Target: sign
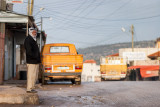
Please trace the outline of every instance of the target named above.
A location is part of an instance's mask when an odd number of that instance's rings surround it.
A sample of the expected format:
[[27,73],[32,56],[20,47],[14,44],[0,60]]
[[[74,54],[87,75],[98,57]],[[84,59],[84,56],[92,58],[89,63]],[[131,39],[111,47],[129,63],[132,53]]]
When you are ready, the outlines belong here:
[[112,65],[117,64],[122,64],[121,61],[122,60],[108,60],[108,64],[114,64]]
[[6,0],[6,3],[23,3],[23,0]]
[[145,60],[146,59],[146,55],[145,52],[123,52],[123,58],[124,58],[129,61],[138,60]]

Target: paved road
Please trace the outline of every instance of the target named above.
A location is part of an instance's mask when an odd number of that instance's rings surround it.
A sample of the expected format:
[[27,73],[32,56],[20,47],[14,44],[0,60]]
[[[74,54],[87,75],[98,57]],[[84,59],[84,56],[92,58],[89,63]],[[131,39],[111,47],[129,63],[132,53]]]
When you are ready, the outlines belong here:
[[[33,106],[36,107],[160,107],[160,81],[103,81],[105,82],[87,83],[83,83],[80,86],[68,84],[56,84],[46,85],[41,88],[38,89],[38,93],[40,98],[40,103],[42,103],[38,106]],[[28,107],[32,107],[30,106],[25,106]]]
[[129,81],[103,81],[105,82],[89,83],[84,83],[80,86],[62,84],[64,85],[47,85],[41,89],[40,88],[39,93],[41,104],[41,106],[51,106],[53,105],[59,107],[59,106],[70,107],[82,107],[80,106],[89,107],[139,107],[160,107],[160,82],[158,81],[142,81],[138,82],[134,81],[135,82]]

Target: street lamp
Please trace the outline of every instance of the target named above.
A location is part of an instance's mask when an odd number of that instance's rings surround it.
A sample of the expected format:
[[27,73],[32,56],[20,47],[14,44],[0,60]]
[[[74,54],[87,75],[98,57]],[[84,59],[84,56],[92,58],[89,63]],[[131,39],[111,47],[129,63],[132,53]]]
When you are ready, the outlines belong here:
[[[131,29],[132,37],[132,53],[134,50],[134,39],[133,41],[134,37],[133,39],[134,33],[134,27],[135,26],[131,25]],[[124,32],[126,32],[125,28],[123,27],[120,29]]]
[[126,31],[124,27],[121,28],[121,29],[124,33]]
[[45,18],[49,18],[47,19],[52,20],[52,17],[41,17],[41,22],[40,20],[41,25],[41,29],[40,38],[40,51],[41,53],[42,43],[42,34],[43,28],[42,30],[43,26],[43,19]]
[[34,16],[38,15],[39,13],[45,9],[46,8],[41,7],[40,9]]

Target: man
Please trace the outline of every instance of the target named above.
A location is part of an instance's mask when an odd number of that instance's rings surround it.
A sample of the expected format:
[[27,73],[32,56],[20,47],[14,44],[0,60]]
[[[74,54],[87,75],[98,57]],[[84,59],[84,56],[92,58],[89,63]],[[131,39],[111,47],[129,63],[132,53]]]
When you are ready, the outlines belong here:
[[38,77],[39,67],[39,63],[41,63],[40,59],[40,55],[39,48],[36,41],[37,32],[36,29],[32,28],[29,28],[29,34],[26,38],[24,42],[24,46],[26,51],[26,59],[28,71],[27,72],[27,93],[34,93],[38,92],[34,90],[34,88],[36,81]]

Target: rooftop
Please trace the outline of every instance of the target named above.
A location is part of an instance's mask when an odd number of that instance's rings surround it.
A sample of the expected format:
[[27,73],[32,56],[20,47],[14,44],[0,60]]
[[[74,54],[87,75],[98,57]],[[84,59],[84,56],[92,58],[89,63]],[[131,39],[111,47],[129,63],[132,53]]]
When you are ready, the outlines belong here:
[[85,60],[84,63],[96,63],[96,61],[92,59],[90,60]]

